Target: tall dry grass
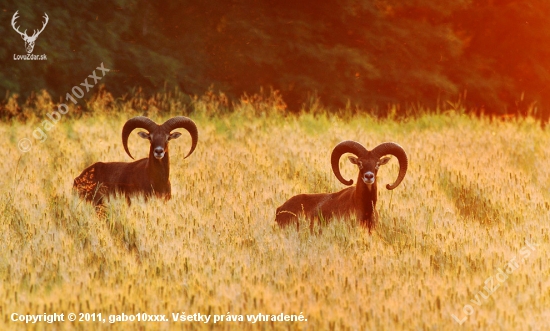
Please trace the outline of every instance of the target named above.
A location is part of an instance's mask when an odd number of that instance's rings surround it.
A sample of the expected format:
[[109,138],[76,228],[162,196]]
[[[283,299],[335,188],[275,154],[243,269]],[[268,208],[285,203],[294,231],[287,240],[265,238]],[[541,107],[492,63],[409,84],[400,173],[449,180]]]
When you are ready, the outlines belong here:
[[[93,207],[78,199],[71,189],[73,178],[95,161],[129,161],[121,145],[120,132],[125,120],[141,113],[127,109],[104,111],[99,107],[86,116],[61,118],[44,143],[36,143],[27,154],[17,150],[17,140],[32,133],[43,117],[25,124],[16,121],[0,124],[3,138],[0,186],[0,280],[0,329],[5,330],[173,330],[427,330],[481,329],[486,330],[544,330],[550,326],[549,217],[550,185],[550,134],[529,119],[512,122],[493,122],[457,114],[427,115],[406,121],[380,120],[360,115],[337,117],[322,113],[287,116],[272,109],[277,103],[265,105],[264,100],[246,100],[232,113],[216,114],[216,100],[198,100],[191,115],[199,127],[199,143],[195,153],[183,161],[191,140],[186,134],[170,144],[172,195],[171,201],[134,199],[129,207],[122,198],[109,202],[105,219],[98,218]],[[380,224],[371,236],[351,220],[335,221],[310,233],[308,227],[281,229],[274,225],[275,208],[297,193],[335,191],[344,188],[332,175],[329,161],[331,150],[339,141],[353,139],[371,148],[384,141],[397,141],[408,153],[411,165],[403,183],[392,192],[379,187]],[[141,322],[125,323],[71,322],[27,325],[11,321],[11,314],[71,313],[101,313],[106,320],[110,314],[164,314],[171,320],[171,313],[240,315],[275,314],[303,314],[308,322],[221,322],[214,325],[188,322]],[[487,277],[494,276],[515,256],[518,261],[526,239],[539,245],[488,299],[473,304]],[[133,133],[129,143],[133,156],[146,157],[149,145]],[[380,183],[393,182],[399,167],[394,159],[378,173]],[[343,176],[356,177],[356,169],[342,158]],[[177,113],[148,113],[158,123]],[[466,316],[462,307],[470,304],[475,312]],[[450,315],[468,318],[460,326]]]

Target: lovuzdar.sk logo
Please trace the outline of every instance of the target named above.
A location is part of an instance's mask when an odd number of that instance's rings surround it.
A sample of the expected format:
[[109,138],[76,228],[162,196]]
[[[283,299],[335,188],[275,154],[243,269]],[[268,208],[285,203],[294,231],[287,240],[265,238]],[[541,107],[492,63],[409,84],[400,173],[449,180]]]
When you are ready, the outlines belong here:
[[16,21],[19,17],[18,15],[18,11],[16,11],[12,18],[11,24],[13,28],[16,32],[20,34],[25,43],[25,47],[27,54],[22,55],[18,55],[14,54],[14,60],[47,60],[46,54],[36,55],[32,54],[35,44],[37,38],[42,32],[46,26],[49,20],[48,16],[45,12],[43,17],[45,20],[41,29],[39,30],[33,30],[32,36],[27,35],[27,29],[23,32],[20,31],[18,26],[16,26]]

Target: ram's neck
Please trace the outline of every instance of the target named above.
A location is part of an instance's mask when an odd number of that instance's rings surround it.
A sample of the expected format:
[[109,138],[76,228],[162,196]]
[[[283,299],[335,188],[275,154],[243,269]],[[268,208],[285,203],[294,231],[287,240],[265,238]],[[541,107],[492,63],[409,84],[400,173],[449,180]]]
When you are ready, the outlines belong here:
[[159,160],[154,157],[152,149],[149,154],[148,165],[147,167],[149,176],[153,179],[153,182],[158,183],[166,183],[169,178],[170,169],[169,162],[169,154],[167,150],[166,150],[163,158]]
[[362,217],[371,216],[375,210],[377,198],[377,189],[376,182],[370,185],[365,184],[362,180],[358,180],[356,188],[355,196],[355,200]]

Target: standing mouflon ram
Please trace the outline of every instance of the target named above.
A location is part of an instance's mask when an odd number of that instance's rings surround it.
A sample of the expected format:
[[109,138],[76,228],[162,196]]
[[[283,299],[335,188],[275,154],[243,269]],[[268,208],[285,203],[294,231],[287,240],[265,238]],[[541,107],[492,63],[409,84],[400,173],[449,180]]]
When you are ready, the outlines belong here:
[[149,157],[129,163],[123,162],[111,162],[107,163],[99,162],[93,164],[84,170],[79,176],[75,178],[73,186],[81,197],[98,205],[102,203],[104,197],[118,193],[125,195],[129,201],[130,196],[142,194],[147,198],[153,195],[171,199],[171,185],[169,179],[170,166],[169,161],[168,142],[181,136],[180,132],[170,132],[181,127],[190,133],[192,140],[190,151],[185,158],[195,151],[198,139],[198,133],[196,125],[191,119],[181,116],[171,118],[160,126],[147,117],[139,116],[126,121],[122,131],[122,140],[125,151],[133,159],[127,146],[129,134],[136,128],[143,128],[149,132],[138,132],[139,137],[150,140]]
[[402,147],[395,143],[389,142],[383,143],[369,151],[360,144],[354,141],[343,141],[334,148],[331,158],[332,170],[340,182],[346,185],[352,185],[354,180],[345,180],[340,173],[339,164],[340,157],[345,153],[351,153],[357,157],[349,156],[350,162],[358,166],[359,172],[356,186],[347,188],[335,193],[305,194],[296,195],[287,201],[276,210],[276,221],[279,225],[298,224],[298,215],[304,215],[310,222],[310,228],[312,229],[316,218],[322,218],[328,220],[334,217],[342,217],[355,215],[356,219],[369,228],[369,233],[377,222],[378,214],[376,210],[377,194],[377,188],[376,177],[379,167],[389,162],[390,158],[384,155],[393,155],[398,159],[400,170],[395,182],[386,186],[387,190],[392,190],[398,186],[404,178],[408,167],[408,158]]

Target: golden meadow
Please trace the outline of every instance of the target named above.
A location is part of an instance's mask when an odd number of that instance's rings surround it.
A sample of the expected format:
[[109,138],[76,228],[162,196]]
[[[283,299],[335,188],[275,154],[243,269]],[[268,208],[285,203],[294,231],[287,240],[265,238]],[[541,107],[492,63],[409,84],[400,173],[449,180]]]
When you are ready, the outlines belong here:
[[[332,330],[473,330],[543,330],[550,326],[549,234],[550,186],[550,133],[530,118],[503,121],[469,117],[459,111],[439,111],[402,120],[389,116],[383,119],[356,114],[349,108],[338,115],[329,115],[319,104],[311,103],[307,112],[285,116],[283,102],[274,93],[269,97],[243,97],[230,112],[224,95],[209,95],[191,100],[192,108],[174,98],[161,100],[164,104],[137,98],[116,101],[107,94],[89,101],[86,111],[74,107],[53,126],[42,144],[31,136],[55,104],[41,93],[36,101],[40,112],[25,113],[24,120],[15,118],[0,123],[3,138],[0,186],[0,252],[0,329],[5,330]],[[187,133],[170,144],[172,200],[134,198],[130,207],[122,197],[108,202],[104,218],[97,215],[93,206],[80,200],[72,190],[73,179],[85,168],[96,161],[131,161],[124,152],[120,136],[125,120],[143,114],[160,123],[174,115],[189,115],[200,129],[197,150],[184,161],[191,140]],[[274,222],[276,208],[294,194],[337,191],[344,188],[330,171],[330,153],[339,141],[353,139],[370,149],[387,140],[401,144],[409,155],[409,170],[402,184],[392,192],[383,187],[394,180],[399,169],[395,158],[378,172],[380,222],[372,235],[349,219],[337,220],[310,232],[306,220],[298,232],[295,227],[280,229]],[[27,324],[10,320],[13,314],[65,313],[101,313],[107,322],[68,322]],[[173,314],[243,315],[244,322],[172,322]],[[124,322],[109,324],[109,314],[165,314],[170,322]],[[247,322],[247,314],[303,314],[307,322]],[[133,132],[129,141],[130,152],[138,158],[146,157],[150,145]],[[356,179],[355,167],[342,157],[341,164],[344,177]],[[34,143],[29,152],[21,154],[16,144],[25,136]],[[515,264],[506,278],[498,273]]]

